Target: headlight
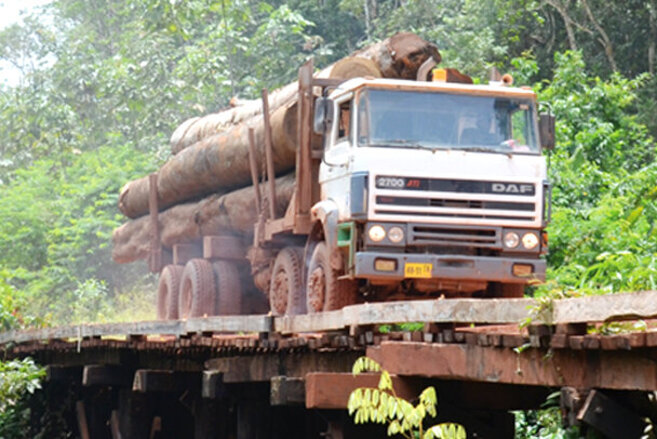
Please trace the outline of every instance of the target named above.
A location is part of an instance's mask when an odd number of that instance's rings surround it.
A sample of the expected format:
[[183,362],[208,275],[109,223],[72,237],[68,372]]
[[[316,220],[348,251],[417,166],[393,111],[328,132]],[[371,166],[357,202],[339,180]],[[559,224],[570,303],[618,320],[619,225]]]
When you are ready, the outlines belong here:
[[370,239],[375,242],[379,242],[383,240],[385,237],[386,233],[384,228],[380,225],[375,225],[371,227],[370,226],[368,233]]
[[537,247],[539,243],[539,239],[537,235],[533,233],[525,233],[522,238],[522,243],[525,249],[531,250]]
[[520,238],[518,234],[514,232],[507,232],[504,236],[504,246],[508,248],[514,248],[518,246],[520,241]]
[[396,243],[400,243],[404,238],[404,232],[402,228],[397,226],[394,226],[389,229],[388,234],[388,238],[391,242]]

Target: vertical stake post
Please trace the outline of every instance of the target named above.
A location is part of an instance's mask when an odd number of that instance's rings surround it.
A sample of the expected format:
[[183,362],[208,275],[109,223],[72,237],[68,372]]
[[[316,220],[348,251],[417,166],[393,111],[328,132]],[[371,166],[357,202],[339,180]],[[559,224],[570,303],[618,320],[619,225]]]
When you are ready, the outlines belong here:
[[275,175],[273,159],[273,154],[272,135],[269,110],[269,105],[268,92],[265,87],[262,91],[263,111],[264,127],[265,147],[267,171],[269,194],[269,207],[270,219],[272,220],[276,218],[276,205],[275,182]]
[[153,173],[149,175],[149,211],[151,230],[151,241],[149,263],[149,268],[152,273],[159,273],[162,267],[162,247],[160,239],[158,196],[157,186],[158,182],[158,173]]

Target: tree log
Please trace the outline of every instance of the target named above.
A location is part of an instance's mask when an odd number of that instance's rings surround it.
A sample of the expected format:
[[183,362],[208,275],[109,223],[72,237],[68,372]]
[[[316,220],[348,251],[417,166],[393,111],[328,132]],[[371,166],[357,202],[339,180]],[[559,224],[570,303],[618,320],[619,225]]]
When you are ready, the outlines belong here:
[[[408,79],[415,80],[418,67],[429,57],[433,56],[437,63],[442,59],[436,46],[411,33],[399,33],[383,41],[371,45],[336,63],[322,70],[315,76],[329,78],[351,78],[367,76]],[[262,105],[259,99],[251,101],[242,101],[239,106],[201,117],[194,117],[183,122],[174,132],[170,140],[172,153],[176,154],[188,146],[206,137],[262,114]],[[269,99],[269,108],[273,110],[296,99],[298,85],[296,81],[271,93]]]
[[[199,201],[176,205],[160,213],[158,217],[162,245],[169,248],[178,243],[191,243],[199,240],[204,236],[223,234],[228,233],[249,236],[258,218],[255,206],[255,191],[251,186],[226,194],[213,194]],[[113,242],[112,259],[118,263],[128,263],[149,257],[151,236],[150,217],[144,216],[127,222],[114,230],[112,238]],[[291,199],[295,185],[294,173],[276,179],[277,216],[283,216]]]
[[[158,207],[165,209],[178,203],[197,198],[213,193],[224,193],[250,184],[251,180],[248,156],[248,126],[244,123],[227,132],[213,135],[202,140],[173,157],[160,168],[158,179]],[[274,168],[277,175],[289,172],[294,168],[296,159],[297,109],[296,102],[275,110],[271,118]],[[149,180],[147,176],[128,183],[122,188],[119,197],[119,208],[127,217],[136,218],[148,213]],[[258,123],[254,127],[255,140],[260,149],[259,157],[264,157],[264,124]],[[320,136],[314,136],[314,142],[321,142]]]

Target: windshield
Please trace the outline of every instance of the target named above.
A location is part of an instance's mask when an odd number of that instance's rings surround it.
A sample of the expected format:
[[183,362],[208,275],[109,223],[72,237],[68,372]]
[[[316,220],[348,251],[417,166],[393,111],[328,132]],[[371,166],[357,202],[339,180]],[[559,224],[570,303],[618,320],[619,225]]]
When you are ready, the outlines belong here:
[[360,95],[358,115],[358,142],[360,146],[399,147],[431,149],[460,149],[474,151],[507,153],[538,153],[534,119],[534,105],[532,100],[504,97],[478,96],[431,92],[366,89]]

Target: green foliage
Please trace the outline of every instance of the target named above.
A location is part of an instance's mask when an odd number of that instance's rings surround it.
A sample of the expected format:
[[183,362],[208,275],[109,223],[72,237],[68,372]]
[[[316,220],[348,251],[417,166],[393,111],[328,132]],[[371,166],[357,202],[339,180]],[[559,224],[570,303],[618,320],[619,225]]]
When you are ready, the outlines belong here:
[[464,428],[458,424],[448,423],[441,423],[424,430],[424,422],[427,415],[434,419],[437,415],[437,396],[435,390],[432,386],[427,388],[420,394],[417,405],[413,405],[404,399],[397,396],[394,390],[390,374],[375,361],[367,357],[359,357],[354,364],[352,372],[355,376],[362,373],[373,372],[380,373],[379,382],[377,388],[357,388],[350,395],[348,403],[349,414],[354,416],[355,424],[371,422],[382,424],[388,424],[387,436],[401,435],[407,438],[414,438],[431,439],[435,438],[448,439],[465,439],[466,435]]
[[35,391],[41,388],[41,381],[45,375],[45,370],[34,363],[32,359],[28,358],[23,360],[15,360],[7,362],[0,362],[0,438],[22,438],[30,425],[30,410],[28,406],[28,399]]
[[[577,52],[556,53],[554,78],[536,86],[540,99],[548,104],[557,117],[557,146],[551,157],[551,181],[553,185],[553,218],[549,228],[550,248],[548,259],[548,284],[538,287],[538,294],[599,294],[655,288],[657,257],[654,235],[655,213],[654,200],[657,195],[657,168],[654,161],[655,144],[647,129],[636,117],[635,112],[639,88],[645,84],[646,76],[627,79],[616,73],[605,80],[588,75],[581,54]],[[536,61],[530,56],[512,62],[522,78],[531,78],[537,74]]]
[[97,150],[67,155],[65,166],[50,159],[39,159],[31,167],[18,170],[11,182],[0,187],[0,215],[7,220],[0,223],[0,259],[4,268],[3,280],[24,298],[29,314],[43,316],[51,313],[56,321],[68,322],[73,315],[78,321],[84,320],[82,310],[89,306],[87,319],[100,318],[103,313],[98,307],[102,296],[110,298],[113,290],[127,280],[134,279],[134,268],[116,266],[111,263],[111,233],[123,220],[116,208],[119,189],[124,182],[153,170],[155,164],[150,155],[136,150],[129,145],[101,147]]
[[561,425],[561,413],[558,406],[554,406],[543,409],[522,412],[522,411],[515,412],[515,439],[577,439],[582,437],[576,428],[563,429]]

